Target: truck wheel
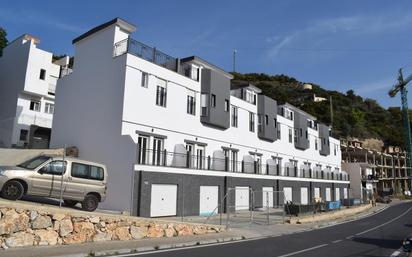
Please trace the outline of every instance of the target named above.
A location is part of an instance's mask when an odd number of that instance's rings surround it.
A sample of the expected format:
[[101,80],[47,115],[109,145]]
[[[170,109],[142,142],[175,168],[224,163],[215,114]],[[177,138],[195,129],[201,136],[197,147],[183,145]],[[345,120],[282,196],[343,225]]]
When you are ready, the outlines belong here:
[[72,200],[64,200],[64,204],[69,207],[73,207],[79,202]]
[[86,211],[90,211],[91,212],[97,209],[99,201],[97,197],[95,195],[89,194],[87,195],[86,195],[82,203],[82,209]]
[[24,191],[24,187],[23,186],[19,181],[13,180],[5,183],[3,187],[1,192],[3,197],[6,199],[11,200],[16,200],[20,199],[23,195]]

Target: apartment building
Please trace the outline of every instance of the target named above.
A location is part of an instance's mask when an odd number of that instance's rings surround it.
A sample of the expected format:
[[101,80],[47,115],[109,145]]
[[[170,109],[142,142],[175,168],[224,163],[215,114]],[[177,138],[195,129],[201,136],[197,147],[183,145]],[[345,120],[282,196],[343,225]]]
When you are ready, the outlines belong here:
[[361,163],[364,168],[360,178],[364,187],[372,188],[374,193],[383,194],[400,194],[410,190],[411,180],[407,173],[406,160],[406,154],[396,147],[389,147],[379,151],[377,149],[373,150],[363,147],[362,141],[356,140],[342,140],[341,144],[343,167],[346,167],[346,171],[352,176],[350,166],[355,166]]
[[[132,39],[131,34],[136,30],[135,26],[121,19],[117,18],[92,29],[73,40],[75,51],[75,62],[72,74],[60,79],[56,97],[56,110],[52,134],[51,146],[70,145],[78,147],[80,156],[90,160],[105,163],[109,169],[108,196],[103,208],[129,211],[134,215],[151,217],[181,215],[204,215],[214,211],[223,212],[229,205],[241,209],[248,209],[250,205],[250,190],[285,191],[285,199],[271,198],[271,206],[278,201],[291,201],[304,204],[310,203],[317,196],[329,201],[348,198],[349,177],[341,168],[340,141],[330,136],[330,127],[316,121],[316,118],[287,103],[281,104],[262,94],[259,88],[244,82],[232,83],[233,76],[222,69],[196,56],[179,59]],[[230,188],[237,195],[224,205],[216,208]],[[255,201],[262,202],[264,195],[255,196]]]
[[68,58],[64,58],[53,62],[53,54],[36,47],[41,41],[33,36],[25,34],[10,42],[3,50],[3,55],[0,60],[0,147],[46,148],[48,148],[50,139],[53,114],[56,84],[61,72],[61,67],[68,66]]

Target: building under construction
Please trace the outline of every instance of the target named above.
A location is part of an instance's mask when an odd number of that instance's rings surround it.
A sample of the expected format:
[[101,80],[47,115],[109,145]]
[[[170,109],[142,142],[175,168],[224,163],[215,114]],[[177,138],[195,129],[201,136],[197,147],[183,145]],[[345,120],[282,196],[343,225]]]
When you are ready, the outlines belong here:
[[407,174],[406,157],[406,153],[398,147],[386,147],[379,151],[376,149],[371,149],[363,146],[362,142],[358,140],[341,140],[342,163],[361,163],[368,166],[372,170],[372,174],[364,174],[361,176],[362,184],[371,183],[373,184],[373,189],[374,193],[378,193],[380,195],[401,194],[411,190],[409,187],[411,181]]

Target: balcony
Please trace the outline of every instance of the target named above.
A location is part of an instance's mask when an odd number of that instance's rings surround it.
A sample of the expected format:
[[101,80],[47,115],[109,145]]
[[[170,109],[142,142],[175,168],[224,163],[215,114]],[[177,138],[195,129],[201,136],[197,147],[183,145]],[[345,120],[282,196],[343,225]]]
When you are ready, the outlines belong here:
[[114,47],[114,57],[119,56],[128,53],[136,56],[145,60],[153,63],[175,72],[178,72],[178,59],[170,56],[158,50],[154,47],[148,46],[140,42],[130,38],[117,42]]
[[229,159],[229,157],[218,158],[209,156],[194,155],[190,152],[183,153],[169,152],[166,150],[161,150],[161,151],[149,149],[144,150],[138,148],[137,155],[137,165],[142,165],[157,166],[188,169],[218,171],[251,174],[255,174],[277,176],[303,178],[321,179],[343,181],[349,181],[349,176],[345,173],[335,173],[324,171],[313,171],[310,169],[301,169],[288,165],[283,166],[279,165],[262,164],[260,161],[241,161]]

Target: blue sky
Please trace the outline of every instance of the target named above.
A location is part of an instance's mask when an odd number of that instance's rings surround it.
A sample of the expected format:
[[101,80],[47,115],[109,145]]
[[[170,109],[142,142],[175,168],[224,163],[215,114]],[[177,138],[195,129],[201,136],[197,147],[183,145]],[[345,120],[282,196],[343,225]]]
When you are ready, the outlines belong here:
[[[28,33],[38,36],[41,40],[40,48],[59,54],[73,54],[72,39],[93,27],[116,17],[120,17],[138,26],[133,38],[153,46],[175,57],[197,55],[229,71],[232,70],[232,57],[233,49],[237,49],[237,72],[264,72],[270,74],[286,74],[305,82],[311,82],[319,84],[325,88],[345,92],[350,89],[363,96],[375,99],[384,106],[400,106],[399,96],[393,99],[388,97],[387,92],[396,79],[398,69],[403,66],[407,74],[412,73],[412,1],[401,0],[395,1],[391,0],[301,1],[290,0],[280,1],[213,1],[162,1],[158,0],[146,1],[79,1],[73,0],[64,2],[48,1],[3,1],[0,10],[0,25],[7,29],[9,41],[24,33]],[[412,103],[412,92],[410,98]]]

